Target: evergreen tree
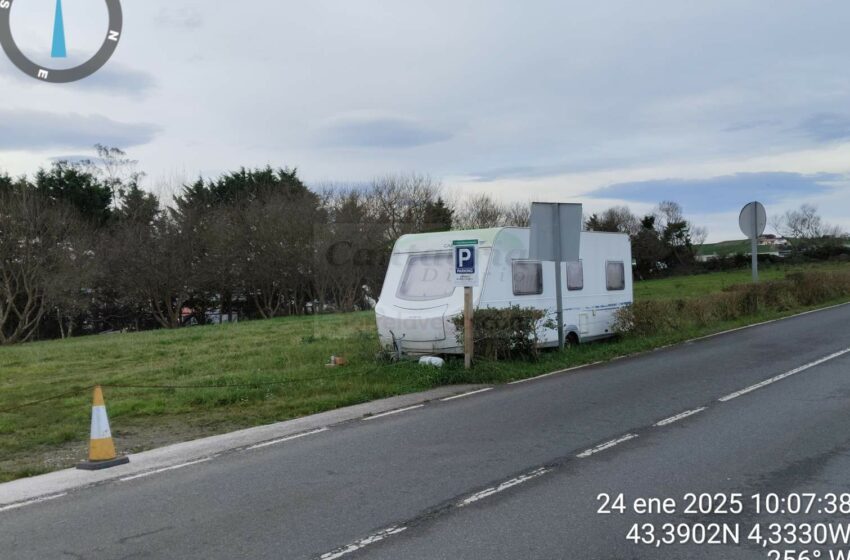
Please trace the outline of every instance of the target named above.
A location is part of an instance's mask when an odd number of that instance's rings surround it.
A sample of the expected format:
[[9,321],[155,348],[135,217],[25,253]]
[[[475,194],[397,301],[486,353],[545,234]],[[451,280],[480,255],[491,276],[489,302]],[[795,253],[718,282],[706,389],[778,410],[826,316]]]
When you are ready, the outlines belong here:
[[159,201],[155,194],[144,191],[137,184],[133,183],[127,187],[122,189],[119,195],[119,200],[118,207],[114,210],[115,218],[120,222],[136,222],[142,224],[151,224],[159,216],[160,212]]
[[35,178],[35,190],[47,199],[56,202],[63,201],[75,208],[83,219],[97,226],[103,225],[110,219],[112,194],[109,186],[99,181],[95,175],[79,166],[64,161],[54,162],[49,170],[40,169]]
[[423,232],[451,231],[453,223],[454,211],[445,202],[442,197],[438,197],[435,202],[428,202],[424,211],[423,228]]

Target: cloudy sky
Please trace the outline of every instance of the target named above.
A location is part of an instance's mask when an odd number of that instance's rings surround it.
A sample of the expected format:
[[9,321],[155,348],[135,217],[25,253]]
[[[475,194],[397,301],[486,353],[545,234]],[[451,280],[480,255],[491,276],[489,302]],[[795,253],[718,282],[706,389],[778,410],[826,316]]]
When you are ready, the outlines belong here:
[[[663,199],[678,200],[693,220],[708,227],[711,241],[739,237],[736,214],[744,202],[761,199],[773,215],[806,201],[818,205],[825,217],[850,229],[850,5],[845,0],[623,1],[407,0],[207,1],[124,0],[124,34],[114,58],[96,75],[71,85],[45,84],[25,76],[0,55],[0,169],[13,174],[30,173],[53,158],[87,155],[95,142],[122,147],[148,172],[146,187],[157,191],[199,174],[210,176],[244,165],[296,166],[311,184],[361,182],[385,173],[417,171],[441,179],[449,193],[486,191],[502,199],[583,202],[590,211],[625,202],[641,213]],[[31,58],[56,67],[50,53],[55,0],[17,0],[11,15],[15,40]],[[103,0],[63,0],[70,62],[88,58],[97,48],[107,26]]]

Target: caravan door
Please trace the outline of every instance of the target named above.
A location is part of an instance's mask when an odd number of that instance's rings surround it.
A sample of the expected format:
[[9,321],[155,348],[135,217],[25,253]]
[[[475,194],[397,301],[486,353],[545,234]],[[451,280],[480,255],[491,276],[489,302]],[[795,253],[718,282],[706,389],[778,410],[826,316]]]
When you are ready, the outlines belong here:
[[580,335],[584,336],[589,334],[590,330],[590,318],[588,313],[579,313],[579,325]]

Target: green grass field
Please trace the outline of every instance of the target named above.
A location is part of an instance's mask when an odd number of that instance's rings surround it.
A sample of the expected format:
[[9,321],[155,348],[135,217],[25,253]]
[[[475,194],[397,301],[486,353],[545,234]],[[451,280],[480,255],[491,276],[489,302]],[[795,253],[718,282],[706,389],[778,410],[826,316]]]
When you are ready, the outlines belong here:
[[[733,285],[751,282],[751,269],[740,269],[732,271],[684,276],[676,276],[668,278],[635,283],[634,294],[636,300],[645,299],[673,299],[695,297],[722,290]],[[763,263],[760,266],[760,280],[774,280],[783,278],[790,272],[808,270],[818,270],[822,271],[837,270],[847,270],[850,265],[843,263],[818,263],[792,266],[784,265],[767,265]]]
[[[727,241],[715,243],[699,245],[697,248],[697,255],[708,255],[729,256],[740,254],[749,255],[751,251],[751,243],[748,239],[741,240]],[[759,245],[757,250],[759,254],[764,254],[776,251],[775,247],[767,245]]]
[[[503,382],[557,369],[634,353],[737,325],[777,317],[778,313],[749,317],[745,320],[661,336],[584,345],[564,353],[546,352],[538,362],[480,363],[470,372],[463,370],[461,361],[452,360],[442,369],[421,367],[414,363],[382,364],[375,359],[379,349],[372,312],[245,322],[240,324],[85,337],[62,341],[50,341],[0,348],[0,411],[74,390],[74,395],[0,414],[0,482],[71,466],[86,455],[91,396],[85,387],[102,383],[116,442],[121,451],[133,452],[241,428],[278,421],[394,395],[423,390],[447,383]],[[636,285],[636,298],[679,298],[708,293],[749,280],[748,270],[643,282]],[[324,366],[332,354],[347,357],[349,364],[335,369]],[[764,271],[765,278],[782,277],[788,269],[776,268]],[[199,388],[203,385],[241,385],[227,388]],[[156,388],[161,385],[193,387],[176,389]],[[829,265],[847,269],[850,265]]]

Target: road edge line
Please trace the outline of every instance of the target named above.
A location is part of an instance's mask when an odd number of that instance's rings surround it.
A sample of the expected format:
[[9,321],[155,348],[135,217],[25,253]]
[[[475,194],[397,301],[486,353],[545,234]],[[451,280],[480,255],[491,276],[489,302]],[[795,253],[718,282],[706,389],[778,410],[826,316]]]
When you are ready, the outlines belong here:
[[505,385],[514,385],[537,380],[599,365],[611,363],[615,361],[637,357],[662,350],[676,347],[743,330],[757,327],[806,315],[829,310],[844,306],[850,306],[850,301],[821,308],[813,309],[778,318],[742,326],[690,339],[680,341],[628,354],[621,355],[585,364],[578,365],[522,379],[506,382]]

